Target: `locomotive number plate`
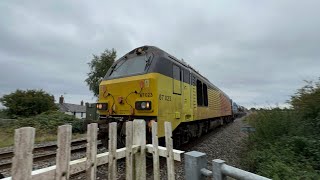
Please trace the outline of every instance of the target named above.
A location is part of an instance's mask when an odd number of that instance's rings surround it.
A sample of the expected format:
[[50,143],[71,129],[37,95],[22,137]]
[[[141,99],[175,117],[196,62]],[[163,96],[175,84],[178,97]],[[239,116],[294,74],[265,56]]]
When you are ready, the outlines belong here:
[[159,96],[159,100],[171,101],[171,96],[164,95],[160,94]]

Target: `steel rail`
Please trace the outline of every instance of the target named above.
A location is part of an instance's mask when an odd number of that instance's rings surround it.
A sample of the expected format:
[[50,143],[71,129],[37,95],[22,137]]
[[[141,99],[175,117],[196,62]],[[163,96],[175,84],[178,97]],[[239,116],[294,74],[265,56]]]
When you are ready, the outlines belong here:
[[[36,147],[34,151],[37,152],[54,151],[52,152],[40,155],[37,156],[36,153],[33,159],[33,162],[38,162],[46,160],[51,158],[55,158],[56,156],[56,151],[57,147],[55,143],[54,145],[45,146],[37,148]],[[12,163],[11,160],[4,163],[0,163],[0,170],[7,169],[11,168]],[[84,147],[75,147],[71,149],[71,154],[74,153],[82,152],[86,151],[86,146],[82,146]],[[86,144],[86,139],[81,139],[83,140],[76,140],[71,143],[72,146],[77,146]],[[12,154],[8,154],[11,152],[8,152],[5,156],[6,156],[9,157],[5,159],[12,158],[13,156],[13,151]],[[102,144],[99,140],[98,143],[98,147],[102,147]],[[1,157],[5,157],[3,156],[1,156]]]

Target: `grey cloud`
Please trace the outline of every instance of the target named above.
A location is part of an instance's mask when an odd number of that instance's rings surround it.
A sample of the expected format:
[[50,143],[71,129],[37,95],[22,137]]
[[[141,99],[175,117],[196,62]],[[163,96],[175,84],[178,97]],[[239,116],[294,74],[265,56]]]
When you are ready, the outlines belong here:
[[198,70],[220,88],[225,91],[236,101],[249,107],[255,105],[284,103],[296,89],[302,86],[304,79],[315,79],[319,76],[320,56],[318,48],[320,44],[319,34],[320,24],[317,20],[319,1],[271,1],[257,2],[248,0],[239,2],[229,1],[216,2],[210,1],[199,2],[189,1],[163,1],[159,2],[147,1],[125,2],[121,1],[111,2],[106,1],[98,2],[80,1],[44,1],[22,2],[4,1],[0,2],[1,25],[0,30],[0,93],[4,94],[19,88],[45,88],[53,93],[57,97],[65,91],[70,101],[78,102],[80,97],[92,102],[92,96],[84,82],[86,74],[89,70],[86,63],[92,58],[92,54],[99,54],[106,48],[115,48],[120,56],[134,48],[145,44],[158,46],[180,59],[182,58]]

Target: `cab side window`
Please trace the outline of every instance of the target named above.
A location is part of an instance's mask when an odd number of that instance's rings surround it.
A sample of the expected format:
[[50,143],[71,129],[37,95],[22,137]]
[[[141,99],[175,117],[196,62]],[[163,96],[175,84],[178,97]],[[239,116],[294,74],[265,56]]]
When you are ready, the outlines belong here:
[[204,106],[208,106],[208,93],[207,86],[204,82],[203,85],[203,94]]
[[202,82],[199,80],[197,80],[197,102],[198,106],[203,106],[203,89]]
[[190,73],[186,68],[184,71],[184,77],[183,75],[184,82],[189,84],[190,82]]
[[179,66],[175,65],[173,65],[173,78],[177,80],[181,81],[181,70]]
[[181,67],[177,66],[178,65],[173,64],[173,94],[181,95],[181,88],[182,90],[181,86],[182,82],[181,83],[182,79],[182,76]]

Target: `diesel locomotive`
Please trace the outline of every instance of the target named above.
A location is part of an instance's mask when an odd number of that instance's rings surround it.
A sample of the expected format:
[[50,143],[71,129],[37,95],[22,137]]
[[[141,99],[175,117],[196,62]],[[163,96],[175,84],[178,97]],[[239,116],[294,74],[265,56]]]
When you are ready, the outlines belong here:
[[120,143],[124,144],[124,139],[125,127],[124,122],[136,119],[143,119],[146,121],[147,135],[147,143],[151,143],[151,122],[154,121],[158,122],[158,134],[159,138],[164,137],[164,122],[168,121],[172,123],[174,147],[177,147],[184,143],[188,142],[190,138],[198,137],[212,129],[223,124],[233,121],[236,115],[232,106],[233,102],[226,94],[207,79],[183,61],[179,60],[165,51],[153,46],[143,46],[134,49],[123,56],[112,65],[107,72],[99,87],[99,98],[96,106],[98,110],[100,118],[99,129],[99,139],[107,138],[108,123],[116,121],[118,124],[118,135]]

